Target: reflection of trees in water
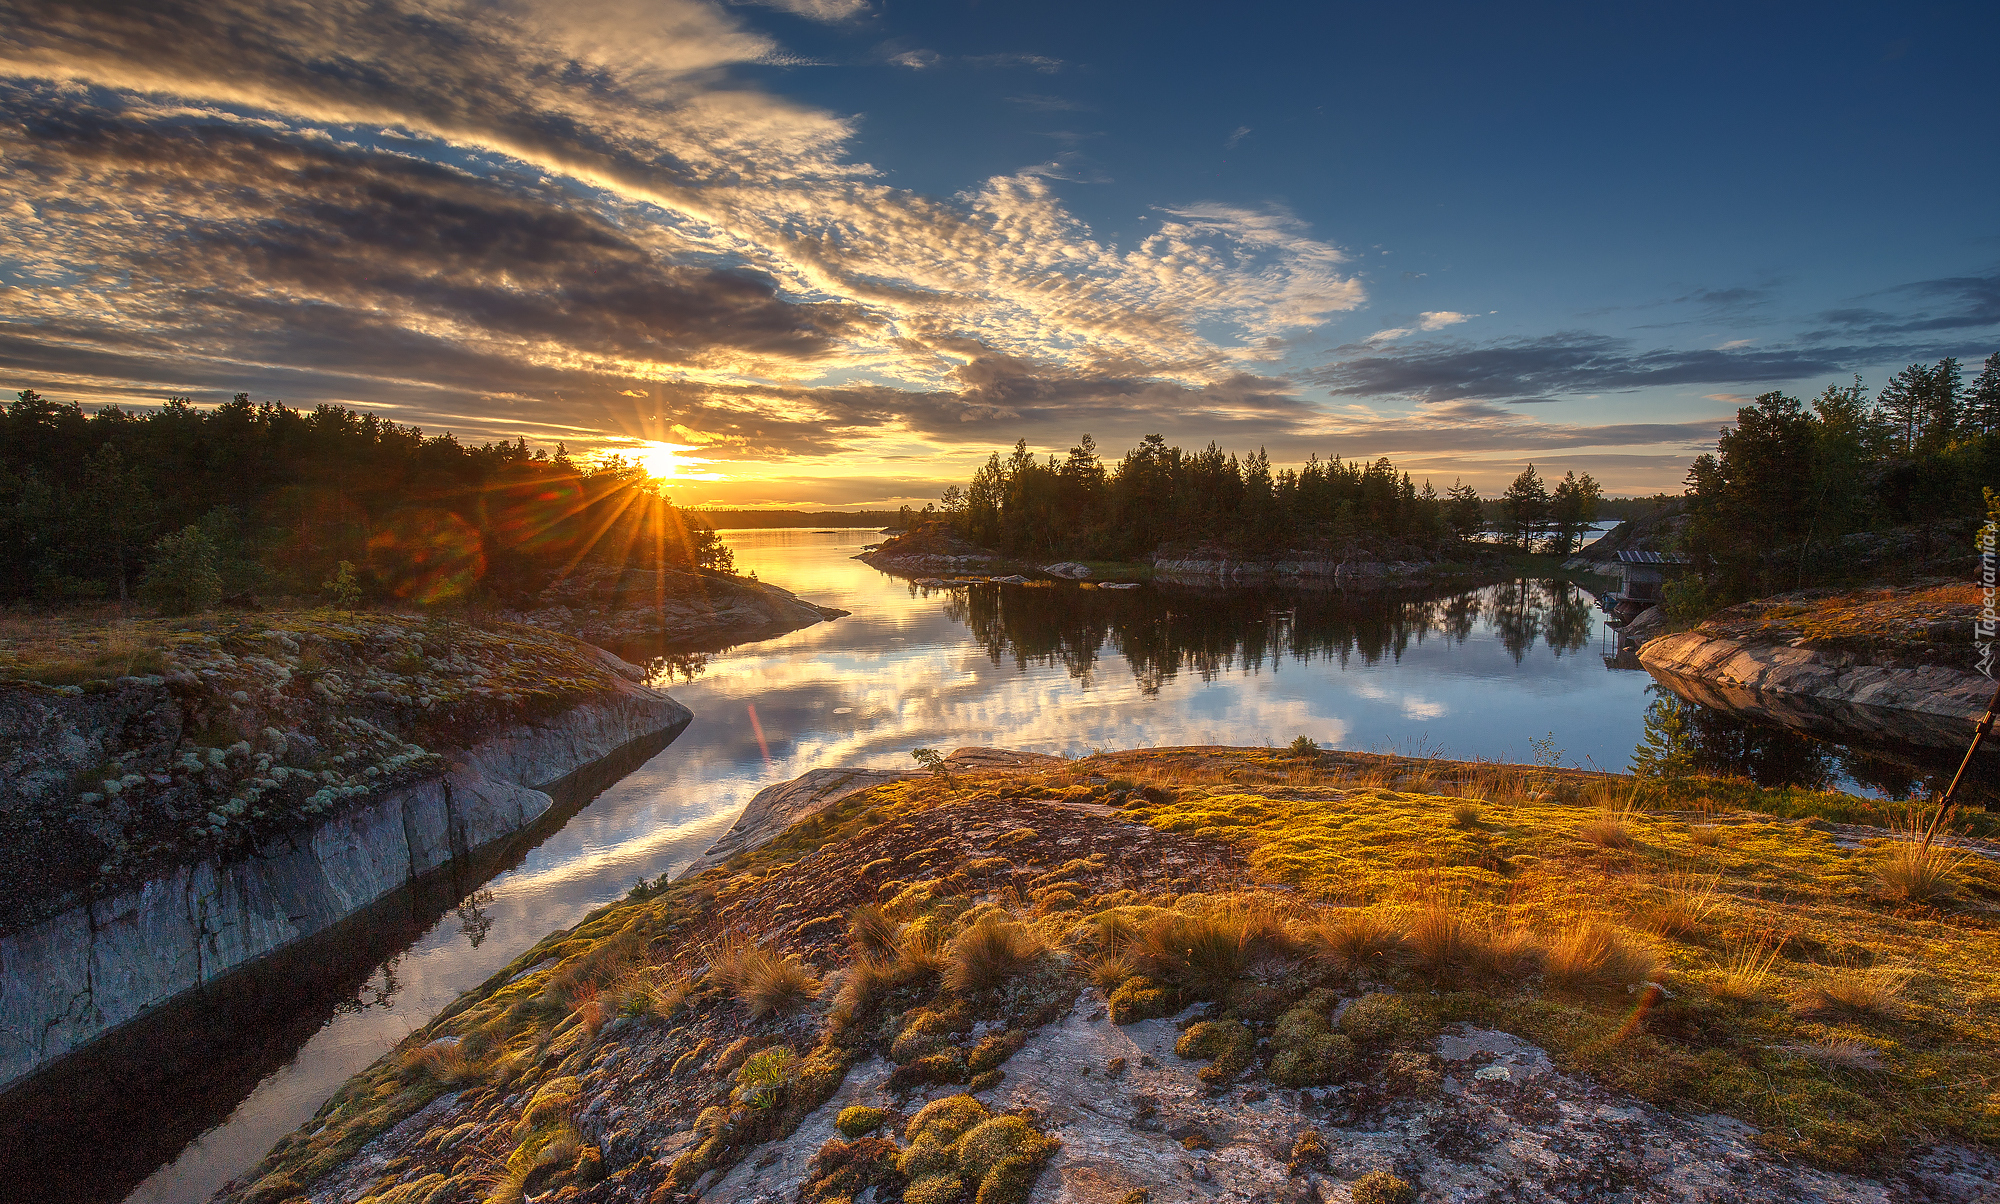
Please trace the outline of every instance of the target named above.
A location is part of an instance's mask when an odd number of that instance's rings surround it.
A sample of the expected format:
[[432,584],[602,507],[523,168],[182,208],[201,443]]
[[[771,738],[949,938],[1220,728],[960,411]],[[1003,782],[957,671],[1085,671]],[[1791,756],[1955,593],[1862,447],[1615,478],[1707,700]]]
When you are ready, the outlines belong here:
[[[1677,711],[1690,741],[1695,773],[1746,778],[1764,787],[1797,786],[1813,789],[1836,789],[1844,778],[1894,800],[1906,800],[1941,790],[1950,777],[1950,769],[1942,764],[1931,770],[1856,748],[1829,743],[1782,726],[1759,722],[1712,709],[1679,697],[1657,682],[1649,687],[1661,707]],[[1994,793],[1990,780],[1968,781],[1967,801],[1992,805]],[[1658,726],[1649,711],[1648,731]]]
[[456,909],[461,932],[465,935],[473,948],[477,948],[487,936],[494,923],[494,919],[484,911],[484,907],[495,899],[494,891],[482,888],[467,896],[457,904]]
[[708,653],[664,653],[648,657],[641,663],[647,674],[646,680],[665,685],[677,680],[691,683],[706,670],[710,657]]
[[1416,596],[1268,590],[1203,591],[1181,588],[1118,591],[977,586],[954,592],[946,613],[965,624],[996,665],[1010,660],[1018,668],[1059,664],[1088,688],[1108,644],[1128,661],[1143,692],[1151,693],[1184,672],[1207,682],[1226,672],[1274,669],[1284,661],[1331,660],[1345,667],[1357,656],[1364,665],[1401,657],[1411,645],[1435,637],[1460,644],[1470,638],[1483,618],[1519,662],[1541,637],[1557,652],[1584,648],[1592,634],[1588,595],[1565,583],[1525,580],[1474,590]]
[[389,1009],[403,987],[395,975],[403,954],[398,953],[380,966],[361,986],[355,995],[336,1005],[335,1014],[358,1014],[372,1008]]

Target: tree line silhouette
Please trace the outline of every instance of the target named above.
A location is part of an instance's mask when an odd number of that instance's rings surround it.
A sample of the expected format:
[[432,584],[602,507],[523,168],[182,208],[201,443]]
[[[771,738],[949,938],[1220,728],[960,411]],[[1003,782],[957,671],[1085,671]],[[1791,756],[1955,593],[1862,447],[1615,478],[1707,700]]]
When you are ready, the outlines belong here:
[[[1490,503],[1462,481],[1440,495],[1428,480],[1421,487],[1384,457],[1370,462],[1310,457],[1302,467],[1273,469],[1263,448],[1242,458],[1212,444],[1192,453],[1151,434],[1108,468],[1087,433],[1063,458],[1038,459],[1021,439],[1006,458],[995,451],[965,487],[949,486],[939,502],[943,517],[971,541],[1018,556],[1140,560],[1167,546],[1209,544],[1236,554],[1258,555],[1296,549],[1341,552],[1363,548],[1384,555],[1436,555],[1453,543],[1472,540],[1488,527]],[[1593,522],[1601,492],[1592,478],[1571,473],[1551,491],[1530,465],[1495,509],[1503,537],[1516,546],[1568,554]]]
[[206,411],[179,397],[147,412],[110,406],[92,413],[26,389],[0,417],[0,597],[58,602],[145,597],[170,610],[199,609],[225,595],[253,592],[354,602],[366,596],[433,604],[461,600],[521,600],[580,566],[728,568],[729,552],[700,519],[683,515],[652,487],[639,467],[614,458],[587,465],[516,442],[472,445],[341,407],[322,405],[308,412],[243,396]]

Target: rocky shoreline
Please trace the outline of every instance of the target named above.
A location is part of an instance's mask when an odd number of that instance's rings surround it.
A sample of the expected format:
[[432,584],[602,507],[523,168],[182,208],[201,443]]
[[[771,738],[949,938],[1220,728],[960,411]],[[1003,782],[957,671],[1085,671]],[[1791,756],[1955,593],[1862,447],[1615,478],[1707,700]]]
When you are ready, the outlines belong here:
[[0,937],[0,1088],[175,997],[328,927],[426,873],[522,829],[550,809],[552,784],[632,744],[672,737],[693,716],[664,693],[622,682],[609,696],[579,704],[552,718],[511,727],[457,755],[449,771],[380,793],[355,810],[267,842],[246,858],[202,861]]
[[847,615],[848,611],[812,604],[777,586],[732,574],[669,570],[655,572],[588,567],[543,590],[530,608],[506,613],[514,621],[570,634],[595,644],[620,650],[644,648],[707,649],[774,636]]
[[1811,591],[1761,600],[1723,611],[1693,630],[1647,639],[1638,650],[1639,663],[1676,694],[1721,711],[1769,721],[1832,739],[1879,744],[1905,742],[1933,749],[1962,751],[1994,693],[1994,681],[1975,670],[1970,610],[1976,606],[1969,587],[1922,586],[1859,592]]

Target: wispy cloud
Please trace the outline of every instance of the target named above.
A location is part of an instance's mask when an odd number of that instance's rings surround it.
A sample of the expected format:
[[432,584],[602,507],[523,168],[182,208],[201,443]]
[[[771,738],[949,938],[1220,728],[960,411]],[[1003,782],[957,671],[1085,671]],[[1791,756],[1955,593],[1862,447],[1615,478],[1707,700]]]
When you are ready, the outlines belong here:
[[1417,321],[1411,325],[1380,330],[1363,340],[1368,343],[1377,343],[1396,340],[1422,332],[1431,332],[1470,320],[1473,315],[1451,311],[1432,311],[1421,313]]
[[1224,144],[1225,149],[1235,149],[1253,130],[1248,126],[1240,126],[1229,135]]
[[[895,190],[847,153],[854,123],[737,82],[732,66],[782,60],[785,50],[720,7],[692,0],[507,1],[491,8],[368,0],[166,0],[147,6],[14,0],[0,42],[0,132],[9,169],[0,179],[0,254],[21,282],[0,322],[0,361],[17,375],[103,397],[238,387],[389,406],[429,424],[558,431],[680,424],[761,455],[808,454],[885,432],[968,431],[990,415],[1052,415],[1056,406],[1206,406],[1261,422],[1238,381],[1265,339],[1314,327],[1365,298],[1339,252],[1282,209],[1184,204],[1131,246],[1103,241],[1056,194],[1060,164],[995,176],[949,198]],[[1051,70],[1038,56],[988,56],[977,65]],[[826,383],[857,375],[888,382],[869,392]],[[827,18],[864,10],[836,3],[808,7]]]

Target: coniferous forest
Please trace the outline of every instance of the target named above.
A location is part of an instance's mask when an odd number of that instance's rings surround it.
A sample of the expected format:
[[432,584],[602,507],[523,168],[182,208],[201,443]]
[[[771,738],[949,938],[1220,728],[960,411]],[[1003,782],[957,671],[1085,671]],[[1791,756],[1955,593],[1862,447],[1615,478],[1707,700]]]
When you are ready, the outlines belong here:
[[1874,397],[1858,375],[1850,384],[1829,384],[1812,402],[1770,391],[1738,411],[1735,427],[1721,432],[1716,452],[1698,457],[1687,474],[1687,526],[1679,545],[1697,567],[1676,604],[1686,616],[1763,594],[1892,571],[1898,566],[1884,562],[1884,536],[1899,536],[1886,558],[1924,557],[1939,538],[1969,562],[1972,532],[1987,519],[1993,491],[2000,486],[2000,353],[1993,353],[1970,383],[1954,358],[1909,366],[1894,375]]
[[[1213,445],[1190,453],[1152,434],[1108,468],[1087,434],[1061,459],[1038,460],[1021,440],[1006,459],[994,452],[964,488],[949,486],[940,502],[944,516],[974,542],[1019,556],[1141,559],[1166,546],[1210,544],[1237,554],[1257,555],[1292,549],[1337,548],[1365,544],[1380,550],[1435,554],[1450,542],[1473,539],[1489,525],[1477,489],[1461,483],[1440,494],[1428,480],[1421,486],[1385,458],[1370,461],[1309,458],[1302,467],[1274,470],[1263,449],[1240,458]],[[1589,475],[1568,474],[1550,490],[1530,464],[1502,501],[1500,530],[1509,543],[1565,554],[1575,548],[1594,517],[1600,490]]]
[[334,405],[303,411],[275,403],[253,404],[245,394],[209,411],[177,398],[144,413],[109,407],[93,413],[23,390],[0,419],[0,598],[68,602],[139,597],[170,610],[198,609],[231,595],[346,596],[421,603],[521,599],[579,565],[602,561],[629,567],[727,567],[728,553],[702,521],[680,514],[634,466],[614,459],[586,465],[515,442],[473,446]]

